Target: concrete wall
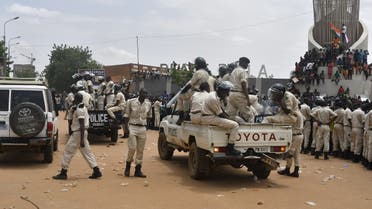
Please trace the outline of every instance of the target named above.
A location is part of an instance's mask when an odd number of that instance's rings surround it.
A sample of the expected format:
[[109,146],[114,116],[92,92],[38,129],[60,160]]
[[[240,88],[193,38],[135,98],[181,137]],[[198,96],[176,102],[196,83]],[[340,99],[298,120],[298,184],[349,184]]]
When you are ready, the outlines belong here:
[[176,93],[181,89],[175,84],[171,83],[171,78],[169,77],[161,77],[158,79],[138,79],[140,80],[134,83],[136,83],[135,88],[136,93],[140,88],[144,88],[147,89],[147,90],[151,96],[160,96],[165,91],[167,91],[168,95],[170,93]]

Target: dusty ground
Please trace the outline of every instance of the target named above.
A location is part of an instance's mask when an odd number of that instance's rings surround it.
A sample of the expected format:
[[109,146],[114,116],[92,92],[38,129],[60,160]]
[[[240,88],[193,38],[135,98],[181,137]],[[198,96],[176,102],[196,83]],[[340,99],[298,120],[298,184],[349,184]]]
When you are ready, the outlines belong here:
[[[246,208],[252,209],[256,208],[289,209],[311,208],[332,209],[372,209],[372,171],[368,171],[359,164],[355,164],[342,160],[332,158],[328,161],[316,160],[309,156],[302,155],[302,169],[300,178],[293,178],[280,176],[273,171],[268,180],[258,180],[245,169],[235,169],[229,166],[219,167],[213,177],[208,180],[198,181],[191,179],[187,173],[187,154],[176,152],[174,158],[170,161],[163,161],[158,157],[156,145],[158,135],[156,131],[148,131],[148,137],[143,168],[144,173],[148,175],[147,179],[129,178],[123,177],[124,157],[127,150],[127,144],[126,139],[122,139],[114,146],[108,146],[109,140],[104,138],[96,139],[91,145],[104,175],[101,180],[91,180],[87,178],[91,171],[79,152],[72,161],[68,181],[57,181],[50,178],[59,171],[61,155],[67,138],[65,121],[61,120],[60,133],[60,144],[59,151],[54,153],[55,161],[51,164],[41,164],[41,156],[30,153],[10,153],[0,154],[0,208],[30,209],[35,207],[20,197],[26,197],[40,208],[45,209],[85,209],[168,208],[189,208],[202,209],[233,208],[241,209]],[[314,202],[314,207],[305,202]]]

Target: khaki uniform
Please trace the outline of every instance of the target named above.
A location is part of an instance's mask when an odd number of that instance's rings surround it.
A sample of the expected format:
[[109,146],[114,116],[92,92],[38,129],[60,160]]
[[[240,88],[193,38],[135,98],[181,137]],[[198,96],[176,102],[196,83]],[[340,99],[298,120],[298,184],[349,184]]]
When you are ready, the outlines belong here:
[[114,82],[113,81],[109,81],[106,86],[106,88],[104,92],[105,96],[105,102],[106,108],[113,103],[114,97],[115,97],[114,92],[114,88],[113,90],[114,84]]
[[311,111],[310,107],[306,104],[305,103],[300,106],[300,110],[302,114],[304,117],[304,132],[303,130],[304,138],[304,149],[308,149],[309,144],[310,140],[311,124]]
[[124,111],[126,104],[125,97],[123,93],[121,92],[119,92],[115,95],[114,102],[113,106],[114,105],[118,102],[118,104],[119,105],[110,107],[107,109],[107,113],[112,117],[110,118],[115,118],[115,116],[114,112],[123,111]]
[[[199,91],[199,87],[201,83],[208,82],[209,80],[209,75],[207,71],[203,69],[199,69],[194,73],[192,79],[187,83],[191,85],[191,87],[188,91],[184,93],[180,93],[177,99],[177,110],[180,111],[189,110],[191,99],[192,96],[195,91]],[[209,88],[213,88],[213,85],[212,87]]]
[[352,112],[349,108],[346,108],[344,112],[344,117],[343,121],[344,129],[344,149],[346,150],[350,150],[351,142],[352,138],[351,133],[352,132],[351,127],[351,123],[350,123]]
[[99,86],[97,92],[97,103],[96,101],[97,109],[100,110],[104,110],[105,100],[105,95],[104,88],[106,87],[106,83],[105,82],[101,82]]
[[201,122],[201,112],[204,105],[204,102],[207,97],[208,97],[209,93],[205,91],[201,92],[195,92],[192,97],[192,100],[190,114],[191,123],[196,124],[200,124]]
[[128,149],[128,153],[126,161],[129,162],[133,162],[134,158],[134,154],[136,153],[136,157],[135,164],[142,164],[143,158],[143,153],[146,141],[146,132],[147,118],[152,118],[152,112],[151,103],[147,99],[141,104],[138,98],[134,98],[127,101],[127,106],[125,110],[125,114],[124,117],[129,118],[129,128]]
[[236,116],[238,116],[238,115],[242,118],[247,122],[252,120],[252,115],[254,118],[254,113],[252,113],[252,109],[250,108],[250,104],[248,104],[247,98],[244,96],[242,86],[242,82],[245,82],[247,87],[248,85],[248,81],[246,75],[246,73],[244,69],[240,67],[236,67],[231,74],[230,81],[232,82],[233,86],[230,93],[229,100],[229,105],[227,111],[230,117],[230,119],[235,120]]
[[[317,134],[318,129],[319,125],[317,121],[313,121],[312,126],[313,130],[312,128],[312,139],[311,148],[314,149],[316,148]],[[317,106],[312,108],[311,113],[314,113],[318,108],[319,110],[320,106]]]
[[159,127],[160,125],[160,109],[161,103],[159,101],[155,101],[153,105],[154,109],[154,114],[155,118],[154,123],[155,127]]
[[333,146],[333,151],[339,151],[339,147],[341,150],[341,151],[345,151],[345,147],[344,137],[343,133],[344,133],[343,121],[344,117],[344,112],[345,112],[343,108],[339,108],[334,111],[337,115],[337,116],[334,121],[334,126],[332,138]]
[[291,93],[286,91],[282,101],[286,107],[291,111],[288,115],[282,110],[279,111],[279,113],[273,116],[266,117],[263,122],[264,123],[268,122],[269,123],[287,124],[292,126],[292,142],[288,151],[289,153],[293,155],[293,158],[286,159],[287,163],[286,167],[289,168],[291,167],[294,159],[295,166],[300,166],[300,156],[301,148],[303,140],[303,133],[302,135],[303,130],[304,116],[300,111],[298,107],[298,101],[295,96]]
[[313,113],[310,115],[315,118],[314,119],[318,121],[317,139],[316,142],[316,152],[321,152],[321,151],[325,152],[329,152],[330,140],[330,131],[329,124],[333,118],[337,117],[336,113],[335,113],[328,107],[321,107],[318,109]]
[[65,119],[70,120],[72,120],[70,113],[69,115],[68,113],[70,109],[73,105],[74,97],[74,95],[71,91],[67,96],[65,100],[66,108],[66,112]]
[[361,155],[362,150],[363,146],[363,130],[364,126],[365,116],[364,112],[359,108],[355,110],[354,110],[351,115],[352,129],[352,134],[351,149],[350,149],[354,154],[355,155]]
[[83,101],[81,102],[83,102],[85,107],[89,110],[93,109],[93,102],[90,94],[85,91],[82,90],[77,92],[80,93],[83,97]]
[[368,112],[365,119],[365,136],[364,138],[365,140],[363,152],[364,153],[363,157],[370,163],[372,162],[372,110]]
[[[90,145],[89,145],[87,128],[89,127],[89,117],[87,109],[82,102],[77,106],[76,110],[72,110],[76,107],[72,108],[70,112],[72,120],[71,128],[73,132],[68,141],[65,147],[62,158],[62,168],[68,170],[69,165],[73,157],[78,149],[79,149],[81,153],[84,158],[88,163],[91,168],[97,167],[97,163],[94,155],[91,151]],[[85,128],[84,133],[84,147],[80,147],[80,126],[79,119],[84,119],[84,124]]]
[[239,124],[235,121],[224,118],[217,116],[224,112],[223,111],[221,101],[216,92],[211,92],[206,97],[201,112],[202,113],[201,120],[202,124],[214,125],[220,127],[227,129],[230,133],[229,137],[228,138],[228,143],[233,144],[235,143],[235,141],[238,137],[238,132]]
[[87,83],[85,79],[80,79],[82,80],[77,81],[76,85],[79,86],[83,86],[84,87],[86,92],[88,91],[87,87],[88,87]]

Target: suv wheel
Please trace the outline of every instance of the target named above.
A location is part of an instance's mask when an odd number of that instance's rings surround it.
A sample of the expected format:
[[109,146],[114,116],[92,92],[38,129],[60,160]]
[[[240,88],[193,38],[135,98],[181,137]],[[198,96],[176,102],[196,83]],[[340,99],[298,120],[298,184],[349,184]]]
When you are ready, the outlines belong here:
[[52,142],[50,143],[45,147],[44,152],[44,162],[47,163],[52,163],[53,159],[53,145],[54,143]]

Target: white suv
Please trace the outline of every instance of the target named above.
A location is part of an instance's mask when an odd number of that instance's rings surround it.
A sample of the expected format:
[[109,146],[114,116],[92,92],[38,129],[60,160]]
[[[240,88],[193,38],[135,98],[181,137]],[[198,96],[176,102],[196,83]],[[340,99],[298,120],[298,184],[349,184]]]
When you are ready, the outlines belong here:
[[0,152],[15,150],[30,150],[43,153],[44,157],[44,162],[49,163],[53,162],[53,151],[57,151],[58,141],[58,119],[55,112],[51,93],[43,82],[24,80],[0,80]]

